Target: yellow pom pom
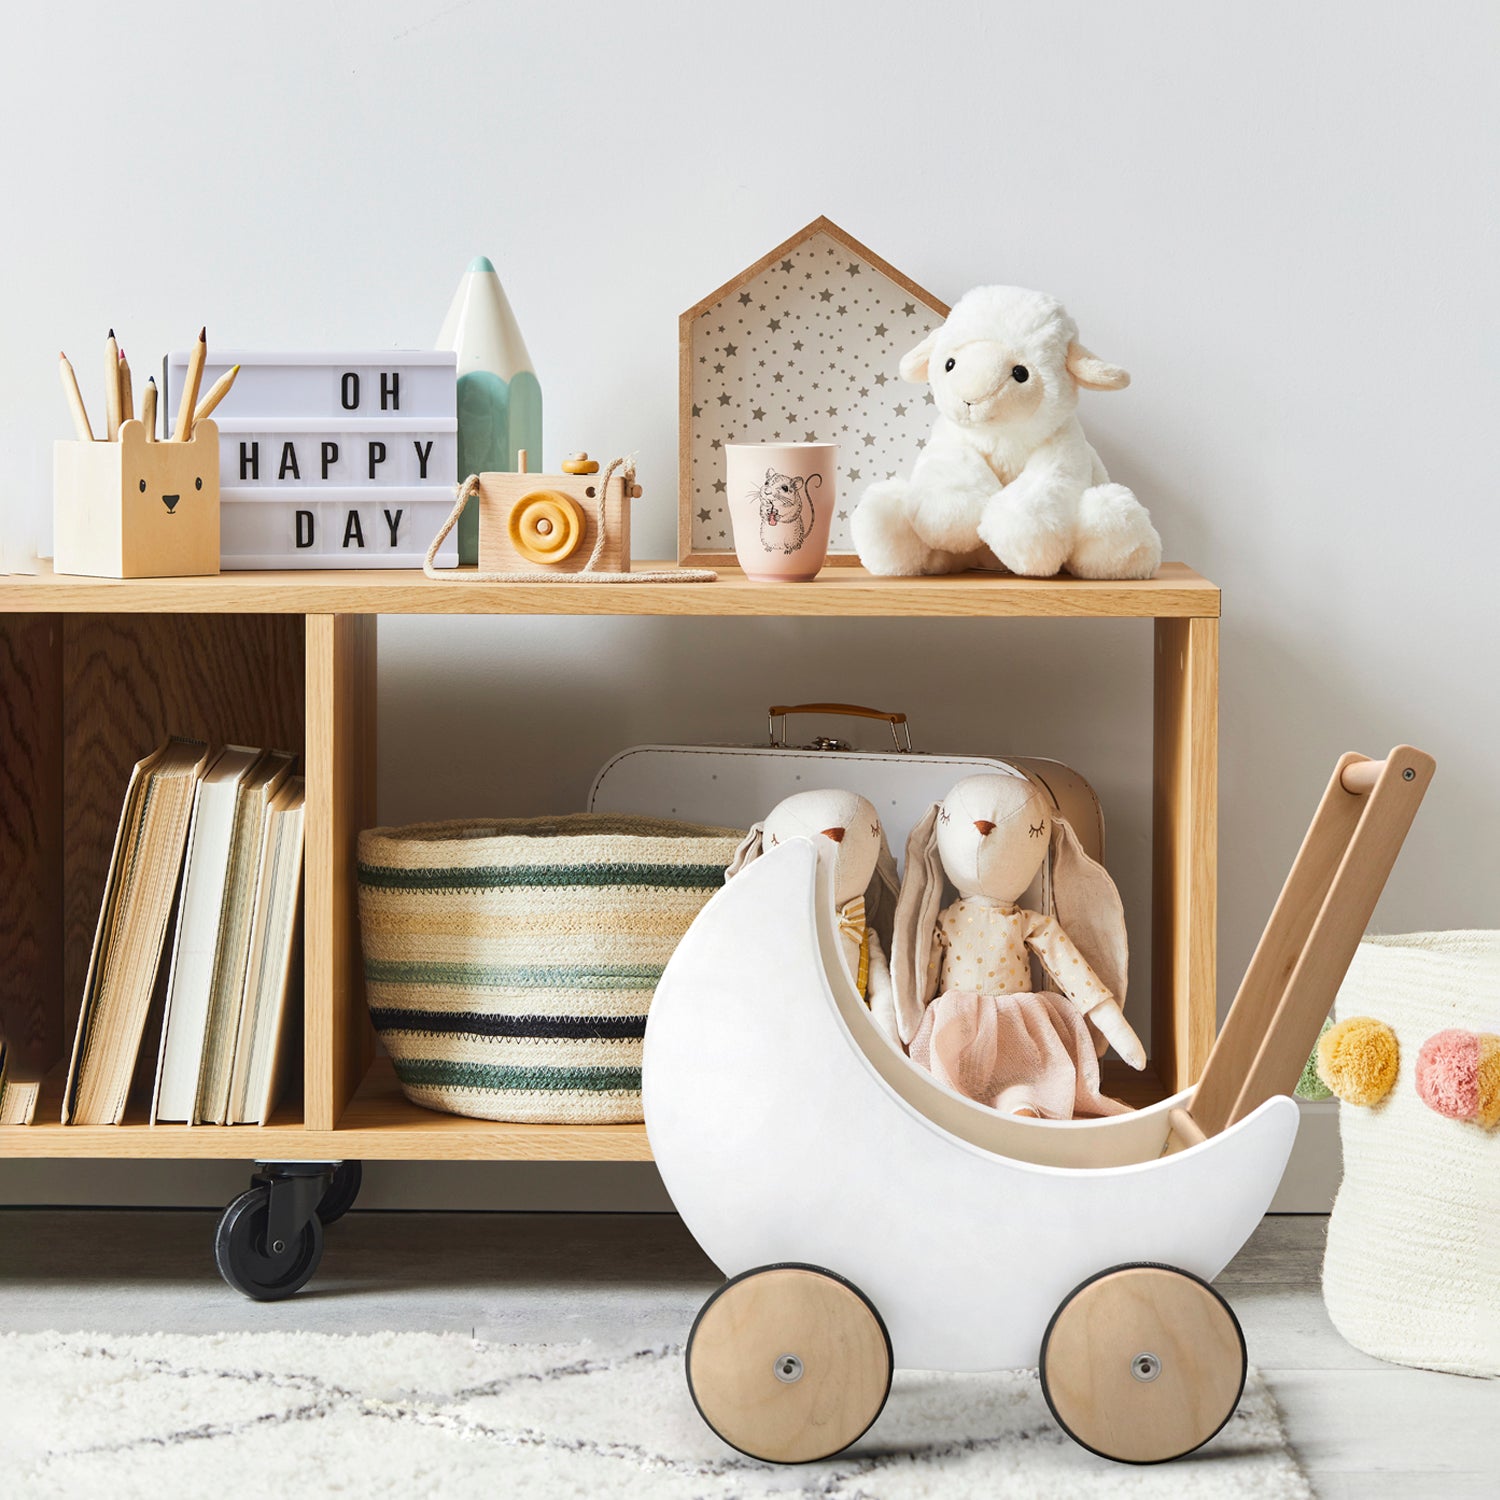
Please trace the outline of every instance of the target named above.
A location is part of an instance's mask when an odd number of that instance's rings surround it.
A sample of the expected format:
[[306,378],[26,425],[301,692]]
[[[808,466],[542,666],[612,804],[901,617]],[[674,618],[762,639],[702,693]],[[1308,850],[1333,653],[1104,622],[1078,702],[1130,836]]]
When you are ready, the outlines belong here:
[[1361,1106],[1371,1106],[1380,1103],[1395,1082],[1399,1064],[1399,1046],[1393,1030],[1384,1023],[1369,1017],[1353,1017],[1336,1025],[1321,1037],[1317,1051],[1317,1074],[1333,1093],[1346,1103]]
[[1476,1118],[1485,1128],[1492,1128],[1500,1123],[1500,1035],[1484,1033],[1479,1035],[1479,1058],[1477,1085],[1478,1096]]

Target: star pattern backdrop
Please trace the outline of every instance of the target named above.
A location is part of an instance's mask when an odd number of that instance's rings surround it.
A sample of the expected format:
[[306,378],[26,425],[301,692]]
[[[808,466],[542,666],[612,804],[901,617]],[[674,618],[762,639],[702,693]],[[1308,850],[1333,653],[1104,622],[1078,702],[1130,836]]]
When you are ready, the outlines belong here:
[[693,551],[726,553],[734,547],[727,502],[724,444],[732,442],[836,442],[840,445],[830,553],[851,553],[849,518],[867,483],[909,470],[928,435],[934,413],[928,388],[903,382],[898,369],[900,358],[944,318],[942,306],[892,279],[868,259],[821,229],[785,249],[751,281],[732,286],[694,318],[691,330],[691,393],[688,446]]

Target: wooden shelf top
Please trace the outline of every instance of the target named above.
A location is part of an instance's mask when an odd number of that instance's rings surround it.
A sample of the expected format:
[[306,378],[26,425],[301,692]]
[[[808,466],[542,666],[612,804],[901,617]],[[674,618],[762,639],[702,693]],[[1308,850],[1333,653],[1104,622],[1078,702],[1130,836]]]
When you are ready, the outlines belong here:
[[[830,567],[812,584],[761,584],[748,581],[737,568],[721,568],[716,583],[582,584],[484,584],[429,579],[416,570],[366,571],[247,572],[196,578],[115,580],[43,573],[0,577],[0,613],[206,613],[749,616],[831,616],[1104,618],[1217,617],[1220,612],[1220,589],[1183,564],[1168,562],[1151,580],[1107,582],[1068,578],[1034,579],[978,573],[908,579],[875,578],[860,567]],[[640,570],[673,566],[642,561]]]

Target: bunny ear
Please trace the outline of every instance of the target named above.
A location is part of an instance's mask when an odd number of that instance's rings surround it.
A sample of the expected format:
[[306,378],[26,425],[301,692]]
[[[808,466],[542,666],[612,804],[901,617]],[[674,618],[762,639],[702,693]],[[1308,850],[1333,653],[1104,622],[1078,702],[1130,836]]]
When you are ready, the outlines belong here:
[[900,884],[894,859],[882,831],[875,869],[865,895],[866,921],[881,937],[886,946],[890,945],[893,935],[896,907],[899,895]]
[[897,903],[892,942],[892,977],[898,1030],[903,1044],[909,1044],[918,1031],[929,997],[929,972],[935,931],[945,880],[936,839],[939,804],[934,804],[910,833],[906,848],[905,870]]
[[736,849],[729,865],[724,872],[726,882],[738,874],[749,864],[761,855],[764,824],[758,821],[751,828]]
[[1052,888],[1054,916],[1101,980],[1123,1007],[1128,973],[1128,941],[1121,898],[1108,872],[1085,852],[1066,818],[1054,813],[1052,824]]

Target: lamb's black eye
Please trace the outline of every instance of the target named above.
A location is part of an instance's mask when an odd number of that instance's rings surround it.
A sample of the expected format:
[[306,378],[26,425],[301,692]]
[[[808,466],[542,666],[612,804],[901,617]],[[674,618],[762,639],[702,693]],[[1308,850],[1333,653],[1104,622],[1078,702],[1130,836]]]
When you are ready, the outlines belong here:
[[950,357],[946,362],[944,367],[945,371],[950,372],[954,370],[956,362],[954,358]]
[[142,478],[139,482],[139,487],[141,492],[145,492],[147,485],[146,479]]
[[1029,370],[1024,366],[1019,364],[1013,367],[1011,374],[1016,383],[1025,383],[1029,378]]
[[203,482],[201,476],[195,479],[195,489],[201,490],[203,486]]

